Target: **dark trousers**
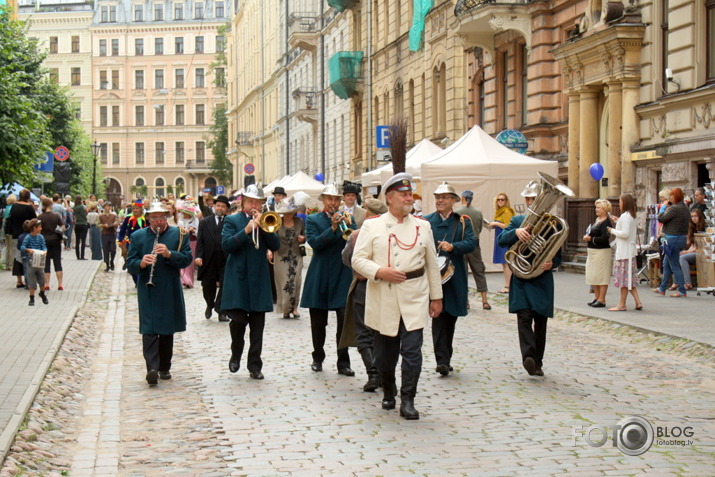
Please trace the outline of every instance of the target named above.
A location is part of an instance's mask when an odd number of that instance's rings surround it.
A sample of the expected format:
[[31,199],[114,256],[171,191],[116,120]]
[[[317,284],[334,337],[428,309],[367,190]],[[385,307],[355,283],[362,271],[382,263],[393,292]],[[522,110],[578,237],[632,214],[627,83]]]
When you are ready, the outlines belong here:
[[85,259],[85,254],[86,240],[89,227],[87,224],[79,225],[81,224],[76,224],[75,227],[75,237],[76,235],[75,244],[76,259]]
[[214,278],[210,280],[202,280],[202,291],[205,302],[208,308],[215,309],[216,312],[220,314],[221,312],[221,307],[220,307],[222,296],[222,284],[217,282]]
[[437,365],[444,365],[449,366],[453,352],[453,340],[457,319],[458,318],[443,311],[438,318],[432,320],[432,333],[435,356]]
[[46,241],[47,253],[44,271],[44,273],[51,273],[51,265],[54,265],[55,272],[63,271],[61,259],[62,248],[62,244],[61,240],[49,240],[51,241]]
[[168,372],[171,368],[171,363],[173,355],[173,351],[174,335],[152,335],[142,334],[143,349],[143,353],[146,364],[147,371],[154,370]]
[[105,264],[109,267],[109,266],[113,267],[116,254],[116,238],[114,234],[101,234],[101,244],[103,252],[103,256]]
[[[326,356],[324,348],[326,337],[326,329],[328,321],[328,314],[329,310],[309,308],[313,348],[312,357],[314,362],[323,363]],[[337,349],[337,366],[338,370],[350,367],[350,360],[348,352],[348,348]],[[344,318],[344,306],[335,310],[337,318],[336,344],[339,342],[342,331]]]
[[518,329],[519,339],[522,357],[522,361],[527,357],[532,357],[535,361],[538,367],[542,367],[542,362],[544,354],[546,342],[547,324],[548,318],[528,309],[517,310]]
[[465,259],[473,275],[478,292],[486,292],[488,289],[485,272],[485,266],[483,262],[481,250],[478,244],[476,249],[465,256]]
[[359,352],[365,349],[373,349],[374,345],[374,330],[365,325],[364,319],[365,311],[365,301],[367,280],[357,281],[355,288],[353,298],[353,305],[354,325],[356,337],[356,345]]
[[401,367],[403,374],[412,372],[419,374],[422,366],[422,359],[423,329],[407,331],[403,322],[401,319],[399,330],[397,336],[393,337],[386,336],[376,332],[374,337],[375,349],[375,365],[380,372],[394,372],[400,355],[402,358],[402,363]]
[[262,361],[261,357],[263,341],[263,335],[265,323],[265,312],[249,312],[238,309],[224,310],[231,320],[229,325],[231,336],[231,345],[232,359],[240,363],[245,343],[244,335],[247,326],[250,326],[249,338],[250,342],[247,360],[247,369],[252,372],[258,372],[262,370]]

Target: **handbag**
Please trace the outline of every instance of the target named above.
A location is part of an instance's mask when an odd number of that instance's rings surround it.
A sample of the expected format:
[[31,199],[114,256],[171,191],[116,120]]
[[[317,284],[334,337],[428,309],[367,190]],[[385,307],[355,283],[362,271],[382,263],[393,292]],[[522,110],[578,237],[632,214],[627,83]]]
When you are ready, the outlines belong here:
[[304,245],[299,245],[299,250],[300,256],[305,257],[307,254],[306,249]]

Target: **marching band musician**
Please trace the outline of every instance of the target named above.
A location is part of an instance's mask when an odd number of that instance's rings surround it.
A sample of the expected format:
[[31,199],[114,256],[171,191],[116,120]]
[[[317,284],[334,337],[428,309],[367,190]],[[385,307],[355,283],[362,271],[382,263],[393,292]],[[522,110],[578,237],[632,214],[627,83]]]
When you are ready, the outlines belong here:
[[382,408],[387,410],[395,408],[396,383],[395,370],[398,359],[402,356],[402,379],[400,415],[409,420],[419,419],[419,413],[413,406],[422,364],[423,330],[427,323],[428,317],[437,318],[442,310],[442,291],[435,247],[429,222],[411,215],[413,204],[411,176],[405,172],[396,174],[386,181],[383,188],[388,206],[388,213],[365,221],[358,237],[352,261],[353,270],[368,279],[365,312],[365,324],[377,332],[375,336],[375,363],[382,376],[384,393]]
[[197,278],[201,281],[204,300],[207,306],[205,312],[205,319],[211,319],[212,310],[216,310],[220,322],[230,321],[221,309],[222,287],[226,258],[221,245],[221,236],[224,219],[230,207],[229,199],[223,195],[219,195],[214,199],[213,214],[204,217],[199,223],[196,246],[196,254],[195,263],[198,268]]
[[[325,207],[322,212],[308,216],[306,220],[306,231],[307,241],[313,250],[313,255],[307,272],[301,300],[301,307],[309,308],[313,348],[311,369],[315,372],[320,372],[326,355],[324,349],[328,319],[328,311],[336,311],[337,322],[336,345],[339,341],[342,331],[346,301],[352,277],[352,271],[341,262],[341,253],[345,244],[339,224],[346,217],[338,211],[341,195],[336,185],[327,185],[323,190],[319,198]],[[350,367],[348,348],[337,349],[337,365],[338,373],[347,376],[354,376],[354,372]],[[355,224],[352,220],[349,229],[355,229]]]
[[243,195],[243,211],[225,217],[222,232],[222,247],[227,256],[225,268],[221,309],[231,320],[229,325],[231,334],[231,357],[229,363],[230,373],[236,373],[239,369],[245,342],[244,338],[246,327],[250,326],[250,342],[247,360],[247,368],[252,379],[263,380],[261,355],[265,322],[265,313],[273,310],[267,254],[267,250],[276,251],[281,246],[277,233],[266,233],[260,226],[261,212],[266,199],[262,189],[253,184],[247,187]]
[[[545,262],[542,266],[543,273],[535,278],[523,279],[512,274],[509,290],[509,313],[516,313],[518,322],[518,330],[523,366],[530,375],[543,376],[543,358],[546,341],[547,321],[549,317],[553,317],[554,301],[554,284],[552,270],[558,267],[561,262],[561,251],[551,261]],[[512,218],[509,224],[497,239],[500,247],[510,247],[518,241],[527,242],[531,239],[530,229],[520,228],[527,215],[519,215]],[[520,194],[524,198],[527,210],[534,202],[540,191],[540,185],[535,181],[531,181]]]
[[344,181],[343,186],[343,204],[339,207],[339,211],[343,213],[348,213],[354,218],[358,229],[361,227],[366,217],[366,210],[358,204],[358,199],[360,192],[360,187],[358,184],[348,181]]
[[150,227],[135,231],[132,235],[127,258],[127,270],[138,279],[137,289],[140,324],[143,346],[143,352],[147,370],[146,379],[150,386],[156,386],[159,377],[163,380],[171,379],[170,371],[173,352],[174,333],[186,331],[186,316],[184,299],[180,276],[180,271],[192,262],[192,254],[188,238],[176,227],[170,227],[167,223],[168,211],[161,202],[153,202],[147,214]]
[[436,318],[432,320],[432,333],[437,372],[446,377],[452,369],[451,360],[453,353],[453,341],[457,318],[461,316],[466,316],[468,312],[468,287],[466,265],[464,257],[475,249],[476,245],[472,224],[469,216],[457,214],[453,210],[455,203],[460,199],[453,186],[444,181],[434,192],[437,211],[424,217],[431,225],[434,242],[439,255],[446,258],[454,268],[454,274],[446,283],[442,284],[443,300],[442,313]]

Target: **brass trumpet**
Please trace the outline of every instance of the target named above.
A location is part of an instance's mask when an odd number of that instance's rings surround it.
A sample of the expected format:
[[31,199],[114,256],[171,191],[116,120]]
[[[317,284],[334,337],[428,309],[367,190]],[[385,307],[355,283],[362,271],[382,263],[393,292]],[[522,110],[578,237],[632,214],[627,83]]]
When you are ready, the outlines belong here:
[[[280,215],[273,211],[266,211],[260,214],[259,225],[260,229],[267,233],[275,233],[282,227],[282,219]],[[260,248],[259,239],[259,233],[258,229],[254,228],[252,233],[252,237],[256,249]],[[260,212],[254,211],[254,216]]]
[[352,223],[352,219],[350,214],[344,213],[340,215],[342,215],[342,220],[337,224],[341,232],[343,239],[347,241],[350,237],[353,232],[353,230],[349,227]]

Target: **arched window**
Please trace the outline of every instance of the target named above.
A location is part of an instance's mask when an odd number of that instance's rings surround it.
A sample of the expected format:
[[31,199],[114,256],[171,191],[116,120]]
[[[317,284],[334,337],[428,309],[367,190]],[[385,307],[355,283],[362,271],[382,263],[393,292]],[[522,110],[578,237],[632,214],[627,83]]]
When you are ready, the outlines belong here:
[[185,190],[185,182],[183,178],[182,177],[178,177],[175,181],[175,189],[176,195],[177,197],[183,194]]
[[145,185],[145,182],[143,178],[138,178],[135,180],[135,184],[137,187],[141,187]]
[[216,179],[212,177],[208,177],[204,182],[204,187],[210,189],[209,193],[214,196],[216,192],[217,183]]
[[155,195],[158,199],[165,196],[165,182],[163,178],[157,178],[155,181]]

